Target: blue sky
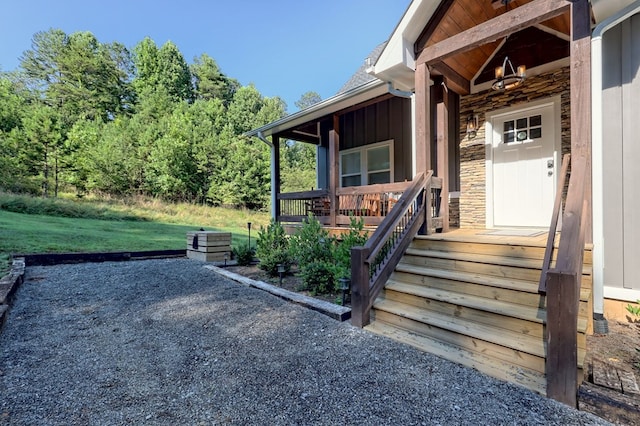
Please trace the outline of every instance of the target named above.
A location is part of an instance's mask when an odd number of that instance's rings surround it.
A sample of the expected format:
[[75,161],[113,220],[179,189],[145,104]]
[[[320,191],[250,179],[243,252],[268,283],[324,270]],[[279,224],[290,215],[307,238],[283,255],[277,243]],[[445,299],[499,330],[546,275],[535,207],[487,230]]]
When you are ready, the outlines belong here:
[[93,0],[2,0],[0,19],[0,71],[10,71],[18,68],[20,55],[30,47],[33,33],[59,27],[68,34],[78,31],[90,31],[103,43],[118,41],[130,48],[148,35],[160,46],[169,39],[177,45],[190,64],[195,56],[206,53],[215,59],[224,73],[246,85],[252,82],[265,97],[279,96],[287,102],[289,113],[296,110],[294,103],[306,91],[316,91],[324,99],[334,95],[360,65],[375,46],[388,38],[408,6],[409,0],[129,0],[100,2]]

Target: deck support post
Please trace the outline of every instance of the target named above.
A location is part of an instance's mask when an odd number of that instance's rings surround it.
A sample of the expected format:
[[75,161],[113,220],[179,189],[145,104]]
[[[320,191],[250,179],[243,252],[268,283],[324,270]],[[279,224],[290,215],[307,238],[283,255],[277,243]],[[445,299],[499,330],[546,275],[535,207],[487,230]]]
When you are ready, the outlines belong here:
[[280,200],[277,198],[281,191],[280,182],[280,139],[279,135],[273,135],[272,139],[271,154],[271,186],[272,190],[271,199],[272,207],[271,205],[272,216],[274,220],[280,220],[281,212]]
[[352,308],[351,317],[351,322],[353,326],[361,328],[369,324],[370,320],[370,311],[369,302],[370,298],[369,275],[369,265],[366,261],[369,255],[369,249],[359,246],[351,248],[351,273],[352,285],[351,304]]
[[340,165],[339,156],[339,117],[336,115],[334,119],[333,129],[329,133],[329,187],[330,211],[330,226],[334,228],[337,224],[337,218],[339,207],[339,199],[337,193],[337,191],[340,186],[340,173],[339,169]]

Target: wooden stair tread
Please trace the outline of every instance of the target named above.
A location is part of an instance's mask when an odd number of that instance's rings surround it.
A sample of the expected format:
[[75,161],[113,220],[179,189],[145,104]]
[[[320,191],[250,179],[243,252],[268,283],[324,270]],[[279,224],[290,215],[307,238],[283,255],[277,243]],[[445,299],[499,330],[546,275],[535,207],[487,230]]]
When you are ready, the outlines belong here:
[[[402,272],[418,275],[446,279],[455,281],[464,282],[517,291],[533,294],[538,294],[538,282],[501,277],[469,272],[439,269],[405,263],[402,262],[397,265],[395,270]],[[590,295],[590,289],[583,287],[581,290],[580,297],[582,301],[586,301]]]
[[517,350],[541,357],[545,357],[545,344],[543,340],[520,333],[483,324],[473,323],[466,321],[459,321],[454,317],[447,315],[422,309],[404,304],[383,299],[378,299],[374,304],[375,309],[388,312],[433,326],[468,336],[498,344],[502,346]]
[[[494,239],[485,235],[457,235],[448,233],[448,234],[424,235],[416,235],[410,247],[420,249],[429,249],[438,251],[483,254],[522,258],[538,259],[543,260],[546,247],[546,242],[538,242],[529,238],[518,238],[508,241],[503,241],[498,239]],[[592,244],[586,244],[585,247],[583,260],[585,264],[592,264]],[[558,250],[554,250],[553,254],[554,260]],[[554,248],[558,248],[557,240]]]
[[[435,250],[410,248],[406,249],[405,256],[411,256],[444,259],[492,265],[496,265],[514,267],[526,269],[538,270],[542,270],[542,260],[517,257],[502,256],[481,254],[470,253],[454,251],[450,252]],[[584,265],[582,274],[591,275],[592,266]],[[550,268],[553,268],[554,263],[553,261]]]
[[485,311],[500,315],[507,316],[537,323],[544,324],[546,320],[546,313],[544,309],[522,305],[516,305],[512,303],[475,296],[451,292],[420,286],[398,282],[390,280],[385,288],[386,289],[407,293],[422,297]]
[[546,383],[544,374],[506,363],[497,362],[494,358],[475,352],[470,351],[436,339],[409,332],[394,326],[377,321],[364,328],[370,331],[393,339],[446,359],[480,371],[496,378],[518,384],[541,394],[546,395]]
[[[538,337],[484,324],[458,320],[452,316],[422,309],[401,303],[382,299],[378,299],[374,305],[375,309],[403,318],[424,324],[430,328],[433,327],[462,335],[485,342],[541,358],[546,357],[546,342]],[[584,348],[578,347],[578,368],[582,368],[586,352]],[[414,331],[410,331],[415,334],[421,334]],[[375,321],[371,324],[379,323]]]

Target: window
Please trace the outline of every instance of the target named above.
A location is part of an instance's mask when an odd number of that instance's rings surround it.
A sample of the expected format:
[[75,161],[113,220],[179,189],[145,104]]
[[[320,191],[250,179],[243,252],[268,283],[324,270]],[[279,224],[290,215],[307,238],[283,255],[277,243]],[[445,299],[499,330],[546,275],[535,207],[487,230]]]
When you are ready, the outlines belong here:
[[534,139],[538,139],[542,137],[542,124],[541,115],[536,115],[514,120],[505,121],[503,129],[503,143],[511,143],[518,142],[516,143],[530,142]]
[[340,156],[341,186],[343,187],[373,184],[388,183],[392,182],[393,168],[393,141],[386,141],[340,152]]

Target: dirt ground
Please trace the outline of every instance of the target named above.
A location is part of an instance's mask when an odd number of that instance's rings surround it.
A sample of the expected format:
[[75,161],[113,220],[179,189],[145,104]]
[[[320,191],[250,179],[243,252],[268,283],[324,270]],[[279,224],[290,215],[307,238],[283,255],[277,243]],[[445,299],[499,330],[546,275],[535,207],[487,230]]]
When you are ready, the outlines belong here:
[[594,360],[598,360],[612,365],[619,369],[631,372],[640,379],[640,323],[620,322],[613,320],[608,322],[609,329],[609,333],[605,335],[599,335],[595,334],[587,337],[587,353],[585,361],[585,365],[589,365]]

